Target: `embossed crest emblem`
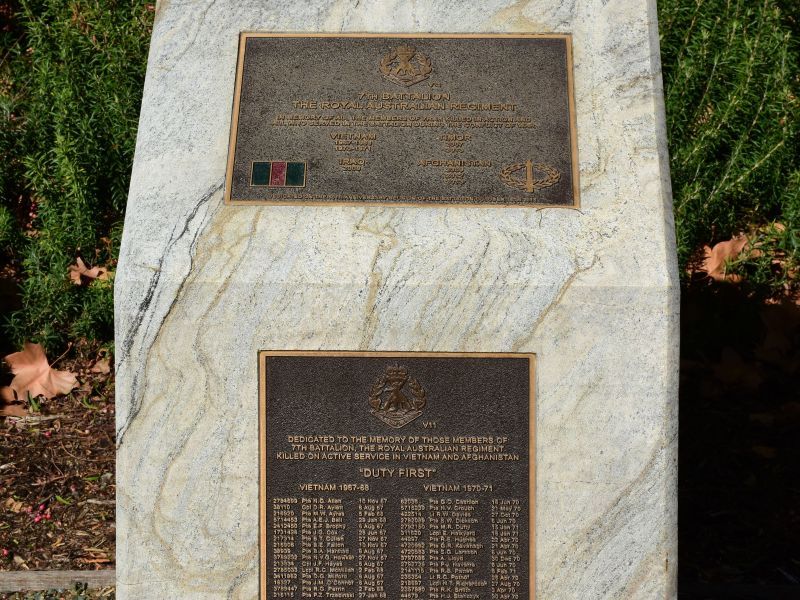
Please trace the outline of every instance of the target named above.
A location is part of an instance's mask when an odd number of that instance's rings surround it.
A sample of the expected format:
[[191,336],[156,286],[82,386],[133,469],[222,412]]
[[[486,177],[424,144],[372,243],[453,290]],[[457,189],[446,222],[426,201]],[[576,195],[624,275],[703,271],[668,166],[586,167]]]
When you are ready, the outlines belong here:
[[384,78],[397,84],[408,87],[427,79],[433,70],[431,60],[413,46],[407,45],[401,45],[394,49],[384,56],[380,63],[380,70]]
[[[417,380],[410,376],[407,368],[399,365],[387,366],[385,371],[376,381],[372,387],[369,398],[370,412],[376,417],[393,428],[401,428],[414,420],[421,415],[427,403],[425,390]],[[410,399],[403,391],[406,387],[411,395]]]
[[561,178],[561,173],[555,168],[550,165],[538,163],[533,163],[530,159],[523,163],[518,163],[507,166],[500,171],[500,178],[503,183],[508,186],[531,194],[540,189],[552,186],[559,182]]

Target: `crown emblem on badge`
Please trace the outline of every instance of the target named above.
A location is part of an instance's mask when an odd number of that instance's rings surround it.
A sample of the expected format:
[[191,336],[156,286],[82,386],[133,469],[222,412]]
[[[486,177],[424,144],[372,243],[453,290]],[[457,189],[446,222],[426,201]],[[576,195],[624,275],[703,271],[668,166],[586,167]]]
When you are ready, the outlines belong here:
[[532,194],[537,190],[554,185],[560,181],[561,177],[561,173],[555,168],[549,165],[534,163],[530,160],[525,161],[527,162],[512,164],[502,169],[500,173],[500,179],[507,186]]
[[380,70],[384,78],[396,84],[408,87],[427,79],[433,70],[430,59],[422,53],[417,51],[415,47],[405,44],[397,47],[384,56],[380,63]]
[[[370,411],[374,416],[393,428],[401,428],[420,416],[427,403],[425,390],[416,379],[410,376],[407,367],[398,365],[387,366],[384,373],[376,380],[371,389],[369,400]],[[405,395],[403,391],[407,387],[410,392],[411,398]]]

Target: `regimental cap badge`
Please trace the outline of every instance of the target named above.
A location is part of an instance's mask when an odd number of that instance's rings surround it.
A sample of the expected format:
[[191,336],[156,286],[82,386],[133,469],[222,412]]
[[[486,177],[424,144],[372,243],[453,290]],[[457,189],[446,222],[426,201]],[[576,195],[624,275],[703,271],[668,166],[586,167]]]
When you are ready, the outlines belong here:
[[380,70],[384,78],[397,84],[408,87],[427,79],[433,70],[431,60],[413,46],[405,44],[397,47],[384,56],[380,63]]
[[[399,365],[389,365],[385,371],[375,382],[372,387],[369,398],[370,412],[377,418],[394,428],[401,428],[420,416],[427,403],[425,390],[417,380],[410,376],[407,367]],[[405,395],[404,387],[410,392],[411,398]]]

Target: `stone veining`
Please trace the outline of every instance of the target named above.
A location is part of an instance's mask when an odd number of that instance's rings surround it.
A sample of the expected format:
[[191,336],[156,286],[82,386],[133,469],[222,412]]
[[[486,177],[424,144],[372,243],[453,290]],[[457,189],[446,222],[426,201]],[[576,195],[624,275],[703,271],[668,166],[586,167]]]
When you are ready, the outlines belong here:
[[[580,2],[491,0],[483,4],[434,0],[413,6],[401,1],[193,2],[161,2],[152,44],[116,290],[118,374],[118,598],[252,599],[257,597],[256,352],[261,349],[520,351],[537,353],[537,598],[647,599],[675,597],[675,511],[677,291],[654,1]],[[300,31],[329,31],[544,31],[573,33],[582,210],[310,207],[223,207],[222,196],[238,35],[243,30]]]

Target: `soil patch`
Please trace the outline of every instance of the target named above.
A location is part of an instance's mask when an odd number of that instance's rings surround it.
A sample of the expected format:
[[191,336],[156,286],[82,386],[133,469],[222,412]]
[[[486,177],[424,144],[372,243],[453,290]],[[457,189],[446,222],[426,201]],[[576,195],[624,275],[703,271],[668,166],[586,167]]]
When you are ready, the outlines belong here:
[[115,502],[114,383],[113,374],[93,374],[90,370],[97,360],[97,354],[84,351],[73,352],[80,358],[58,362],[57,368],[76,372],[82,385],[70,394],[46,401],[28,416],[0,418],[0,570],[66,570],[112,568],[115,560]]

